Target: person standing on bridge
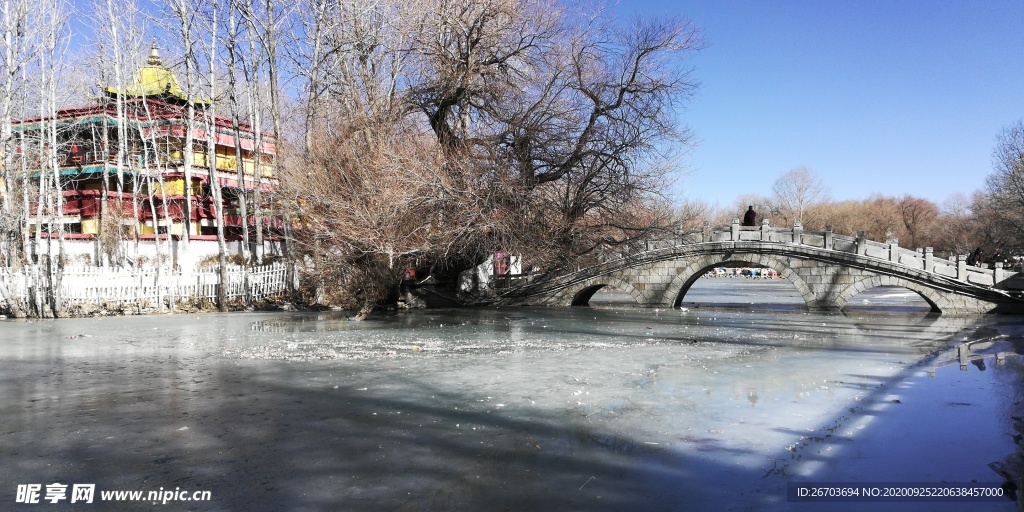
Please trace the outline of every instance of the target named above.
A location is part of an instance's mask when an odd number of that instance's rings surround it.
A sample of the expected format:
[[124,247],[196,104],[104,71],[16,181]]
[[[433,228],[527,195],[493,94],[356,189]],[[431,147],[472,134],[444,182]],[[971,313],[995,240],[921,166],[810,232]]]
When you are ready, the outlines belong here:
[[756,213],[753,206],[750,205],[743,218],[742,226],[756,226]]
[[991,268],[995,268],[995,263],[1005,263],[1005,259],[1001,252],[1001,247],[997,247],[994,252],[990,259],[992,264]]
[[966,263],[970,266],[981,266],[982,262],[982,252],[981,247],[977,247],[975,251],[969,256]]

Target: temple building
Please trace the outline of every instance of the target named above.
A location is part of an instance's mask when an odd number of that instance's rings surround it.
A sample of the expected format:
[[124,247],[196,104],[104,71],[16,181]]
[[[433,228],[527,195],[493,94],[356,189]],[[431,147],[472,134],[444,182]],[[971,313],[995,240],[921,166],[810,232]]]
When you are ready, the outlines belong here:
[[[36,218],[37,204],[29,205],[28,236],[37,231],[40,221],[51,234],[54,222],[62,222],[66,239],[92,240],[107,229],[118,225],[124,239],[217,240],[214,180],[221,188],[226,241],[241,242],[243,222],[250,227],[250,241],[257,221],[263,223],[263,232],[271,239],[280,234],[281,221],[271,210],[269,196],[278,184],[272,165],[277,143],[273,134],[258,136],[252,126],[233,122],[231,117],[207,115],[212,100],[188,96],[173,72],[164,66],[155,44],[147,61],[125,88],[106,87],[97,103],[58,110],[56,114],[56,151],[50,151],[44,133],[53,120],[47,117],[14,121],[15,137],[24,141],[17,150],[28,163],[28,178],[38,184],[41,172],[59,171],[64,219],[50,217]],[[56,167],[35,155],[56,154]],[[240,196],[247,198],[247,218],[242,218]],[[193,105],[191,137],[188,132],[189,104]],[[210,151],[211,131],[214,149]],[[191,153],[186,150],[191,138]]]

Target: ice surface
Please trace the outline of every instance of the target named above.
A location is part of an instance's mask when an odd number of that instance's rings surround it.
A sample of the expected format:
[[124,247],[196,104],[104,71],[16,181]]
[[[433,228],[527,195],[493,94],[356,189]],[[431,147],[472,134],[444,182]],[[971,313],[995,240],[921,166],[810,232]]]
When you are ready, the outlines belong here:
[[[98,490],[173,488],[211,490],[213,501],[198,508],[179,503],[161,506],[169,510],[808,510],[808,505],[785,502],[787,481],[999,481],[986,464],[1013,452],[1006,411],[1021,397],[1022,365],[1015,355],[996,365],[995,352],[1021,352],[1021,321],[1007,317],[956,318],[880,313],[812,314],[795,309],[696,308],[687,311],[617,308],[433,310],[381,315],[364,322],[348,322],[342,313],[256,313],[0,322],[0,501],[12,504],[18,483],[95,483]],[[960,510],[965,504],[829,504],[813,504],[813,510]],[[988,358],[961,371],[948,344],[984,338],[978,352]],[[1014,510],[1008,502],[971,504],[971,510]],[[109,503],[102,510],[134,509],[129,503]],[[48,511],[72,507],[45,503]]]

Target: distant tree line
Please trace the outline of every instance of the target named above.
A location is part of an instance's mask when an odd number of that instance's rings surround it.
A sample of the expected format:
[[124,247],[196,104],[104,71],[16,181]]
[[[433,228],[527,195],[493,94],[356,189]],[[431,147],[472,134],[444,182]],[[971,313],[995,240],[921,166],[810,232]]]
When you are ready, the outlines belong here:
[[761,218],[768,218],[775,225],[791,226],[795,222],[800,222],[806,230],[823,230],[830,225],[836,233],[852,236],[862,230],[868,239],[879,241],[896,240],[901,246],[911,248],[933,247],[936,253],[947,257],[972,253],[978,248],[982,249],[983,260],[990,262],[994,259],[1009,262],[1013,257],[1024,255],[1024,121],[1018,121],[1001,130],[996,137],[992,160],[992,170],[983,189],[969,193],[956,193],[940,203],[912,195],[886,196],[880,194],[857,200],[833,200],[829,197],[828,188],[812,170],[802,167],[783,173],[774,184],[772,196],[749,194],[739,196],[731,209],[704,209],[698,216],[718,225],[724,224],[741,215],[748,205],[754,205]]

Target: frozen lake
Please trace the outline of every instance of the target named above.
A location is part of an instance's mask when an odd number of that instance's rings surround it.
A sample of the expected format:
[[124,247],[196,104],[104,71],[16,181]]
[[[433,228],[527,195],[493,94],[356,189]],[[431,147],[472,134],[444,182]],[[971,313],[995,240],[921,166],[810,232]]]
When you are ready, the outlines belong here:
[[[375,510],[408,511],[459,510],[1015,510],[1012,501],[965,503],[788,503],[788,482],[1001,482],[987,465],[1015,451],[1009,417],[1024,395],[1024,361],[1013,355],[996,364],[996,352],[1024,352],[1024,323],[1018,317],[947,318],[926,315],[896,289],[875,289],[846,314],[809,314],[792,302],[778,282],[704,280],[687,297],[687,311],[610,307],[623,297],[605,293],[602,308],[433,310],[382,315],[365,322],[350,322],[340,313],[247,313],[0,322],[0,509],[14,508],[18,485],[47,484],[95,484],[97,491],[170,489],[211,492],[210,502],[170,502],[165,510]],[[40,510],[130,510],[140,506],[124,501],[90,505],[44,502]],[[947,345],[973,339],[981,356],[962,370]]]

